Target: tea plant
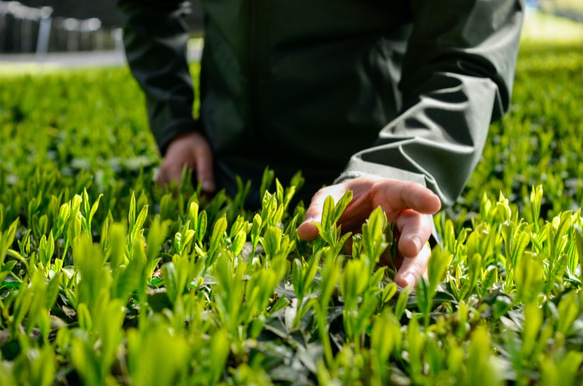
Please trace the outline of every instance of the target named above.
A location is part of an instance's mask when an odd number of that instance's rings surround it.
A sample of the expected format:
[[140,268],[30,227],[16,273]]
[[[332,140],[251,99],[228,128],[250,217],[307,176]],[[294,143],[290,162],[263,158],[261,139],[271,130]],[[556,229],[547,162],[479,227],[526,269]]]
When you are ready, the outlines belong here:
[[483,158],[457,205],[434,218],[441,240],[433,249],[428,272],[416,288],[399,288],[394,282],[394,231],[381,210],[374,211],[360,233],[344,234],[337,222],[352,196],[325,201],[319,239],[306,243],[295,232],[304,217],[304,204],[291,205],[302,184],[300,173],[290,181],[280,181],[267,169],[263,178],[261,207],[255,212],[243,207],[250,185],[239,180],[239,194],[229,198],[223,191],[210,198],[188,183],[190,176],[185,172],[180,190],[158,188],[153,179],[159,159],[147,129],[139,91],[126,70],[101,70],[51,76],[4,79],[0,98],[0,384],[175,385],[222,384],[476,384],[578,384],[582,366],[583,306],[581,260],[583,256],[583,174],[580,137],[583,130],[582,90],[572,84],[583,84],[583,49],[565,46],[543,54],[539,47],[524,47],[520,57],[511,113],[493,127]]

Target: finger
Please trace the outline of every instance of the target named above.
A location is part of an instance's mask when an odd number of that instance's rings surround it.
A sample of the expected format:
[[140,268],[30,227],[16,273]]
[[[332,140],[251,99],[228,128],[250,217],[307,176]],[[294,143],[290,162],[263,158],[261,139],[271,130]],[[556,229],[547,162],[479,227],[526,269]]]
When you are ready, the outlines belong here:
[[213,171],[213,167],[212,154],[210,148],[207,146],[200,146],[195,150],[197,179],[200,181],[202,189],[205,192],[210,193],[214,192],[216,188]]
[[409,286],[413,288],[417,285],[419,276],[424,275],[427,269],[428,263],[431,256],[431,250],[428,245],[424,245],[420,253],[414,257],[405,257],[402,264],[395,277],[395,281],[399,286],[404,287]]
[[166,158],[160,167],[156,181],[159,185],[163,187],[170,184],[174,181],[180,182],[181,176],[181,170],[179,171],[169,163]]
[[412,257],[419,254],[431,235],[432,229],[432,220],[431,216],[421,214],[412,210],[405,210],[400,213],[395,223],[400,234],[398,242],[398,248],[400,253],[405,257]]
[[375,184],[371,189],[371,193],[375,206],[381,206],[389,218],[389,221],[394,221],[394,216],[397,216],[400,211],[407,209],[412,209],[420,213],[429,214],[435,214],[441,207],[441,203],[439,197],[429,189],[416,183],[392,180],[384,180]]
[[297,228],[298,236],[303,240],[308,241],[316,239],[319,235],[318,228],[311,223],[316,222],[321,223],[323,206],[325,201],[328,196],[332,196],[332,197],[336,203],[342,196],[346,190],[342,185],[335,185],[328,187],[319,190],[312,198],[310,205],[306,211],[304,222]]
[[159,186],[165,186],[167,183],[165,176],[165,173],[163,173],[162,168],[159,168],[156,178],[156,181]]
[[163,169],[163,173],[166,186],[167,185],[170,185],[175,182],[177,187],[180,187],[182,180],[182,172],[183,166],[180,166],[180,168],[177,164],[173,164]]
[[368,190],[358,189],[350,189],[354,193],[351,201],[342,214],[337,223],[341,226],[342,233],[353,232],[360,233],[362,229],[362,226],[370,215],[373,209],[370,198],[370,186]]

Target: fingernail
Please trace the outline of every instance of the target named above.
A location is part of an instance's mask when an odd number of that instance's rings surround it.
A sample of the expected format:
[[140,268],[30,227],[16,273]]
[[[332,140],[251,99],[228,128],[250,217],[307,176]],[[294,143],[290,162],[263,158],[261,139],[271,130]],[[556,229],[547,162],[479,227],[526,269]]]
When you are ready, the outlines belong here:
[[403,280],[406,282],[407,286],[411,287],[415,287],[416,283],[416,279],[414,275],[413,274],[409,272],[410,273],[405,273],[403,276]]
[[202,189],[205,191],[213,191],[214,189],[214,185],[212,181],[210,180],[206,180],[202,182]]

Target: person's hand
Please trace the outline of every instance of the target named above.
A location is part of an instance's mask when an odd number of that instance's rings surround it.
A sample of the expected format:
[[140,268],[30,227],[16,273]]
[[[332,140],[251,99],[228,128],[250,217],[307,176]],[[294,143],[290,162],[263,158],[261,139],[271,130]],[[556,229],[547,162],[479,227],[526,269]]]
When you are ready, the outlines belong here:
[[304,240],[312,240],[318,237],[318,228],[311,223],[321,221],[323,205],[326,198],[331,195],[336,203],[350,189],[353,193],[352,200],[345,210],[339,221],[343,232],[358,232],[373,210],[380,206],[387,216],[388,221],[395,222],[399,234],[398,243],[398,250],[404,259],[396,275],[395,280],[398,285],[414,287],[417,283],[417,278],[425,273],[431,253],[427,243],[432,231],[432,215],[439,211],[441,207],[440,199],[430,190],[416,183],[396,180],[371,177],[359,177],[348,181],[320,189],[313,197],[310,205],[305,214],[305,220],[299,227],[297,231],[300,238]]
[[206,139],[200,133],[192,132],[176,137],[170,144],[167,149],[165,157],[160,167],[157,181],[159,185],[164,186],[176,181],[180,185],[183,167],[186,165],[188,169],[196,172],[197,180],[201,182],[202,190],[207,193],[213,193],[216,188],[213,174],[212,155],[211,149]]

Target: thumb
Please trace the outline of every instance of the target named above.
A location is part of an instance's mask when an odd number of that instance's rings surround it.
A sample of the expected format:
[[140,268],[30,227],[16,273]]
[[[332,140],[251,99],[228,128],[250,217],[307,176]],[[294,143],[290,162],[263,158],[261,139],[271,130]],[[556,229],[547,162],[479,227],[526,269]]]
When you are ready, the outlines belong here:
[[312,223],[315,222],[320,223],[321,221],[324,202],[328,196],[332,196],[335,203],[342,197],[346,190],[345,185],[334,185],[319,190],[312,198],[310,205],[306,211],[304,221],[297,229],[298,236],[303,240],[308,241],[316,239],[319,234],[318,228]]

